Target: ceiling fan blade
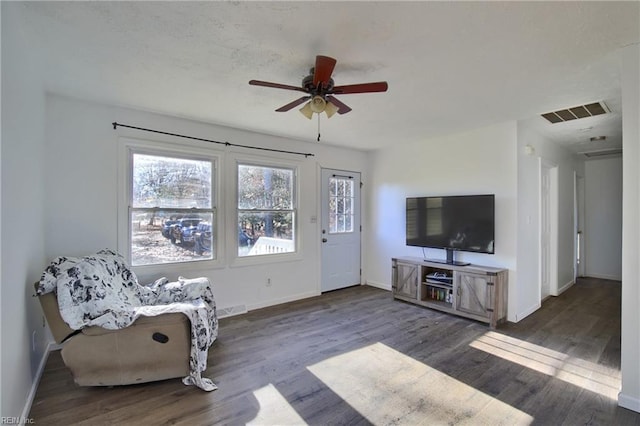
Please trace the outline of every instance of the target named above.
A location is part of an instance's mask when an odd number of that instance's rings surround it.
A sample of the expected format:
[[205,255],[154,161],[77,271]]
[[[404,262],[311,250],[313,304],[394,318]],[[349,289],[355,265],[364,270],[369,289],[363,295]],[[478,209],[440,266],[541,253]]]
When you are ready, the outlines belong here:
[[387,82],[375,82],[371,83],[366,83],[349,85],[339,86],[334,87],[330,94],[349,94],[364,93],[379,92],[383,92],[387,91],[388,87]]
[[319,55],[315,57],[316,59],[313,84],[316,88],[320,82],[326,87],[327,87],[335,66],[336,64],[336,60],[330,57]]
[[337,107],[338,107],[338,114],[344,114],[349,112],[352,110],[351,108],[334,97],[329,95],[330,96],[326,96],[326,99]]
[[306,93],[307,92],[304,88],[300,87],[282,84],[263,81],[255,80],[250,80],[248,84],[253,85],[267,87],[281,89],[292,90],[304,92]]
[[284,112],[288,111],[297,106],[303,103],[311,98],[310,96],[304,96],[281,107],[275,110],[275,111],[280,112]]

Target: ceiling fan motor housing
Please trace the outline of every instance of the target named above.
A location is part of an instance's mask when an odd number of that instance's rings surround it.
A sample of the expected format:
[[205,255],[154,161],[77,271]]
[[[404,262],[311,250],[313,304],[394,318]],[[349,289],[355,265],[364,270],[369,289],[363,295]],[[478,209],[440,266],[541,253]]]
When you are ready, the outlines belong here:
[[319,95],[325,97],[326,93],[332,90],[334,86],[334,82],[331,77],[325,84],[319,84],[317,88],[313,83],[314,79],[313,67],[311,70],[311,74],[303,78],[302,83],[302,87],[308,91],[312,96]]

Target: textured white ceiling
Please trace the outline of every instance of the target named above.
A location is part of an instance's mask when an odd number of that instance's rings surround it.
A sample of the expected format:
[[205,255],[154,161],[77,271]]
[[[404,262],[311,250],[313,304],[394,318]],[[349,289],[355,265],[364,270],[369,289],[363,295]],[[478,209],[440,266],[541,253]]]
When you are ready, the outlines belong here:
[[[639,42],[640,2],[381,2],[33,2],[2,4],[23,22],[24,33],[40,57],[48,91],[298,139],[315,141],[317,120],[308,120],[295,110],[280,114],[273,110],[299,97],[299,92],[248,86],[250,78],[298,86],[319,53],[338,59],[333,75],[336,85],[385,80],[390,84],[387,93],[344,95],[339,98],[354,111],[328,120],[322,116],[322,142],[368,150],[511,120],[525,120],[544,134],[558,135],[572,148],[603,132],[612,132],[608,142],[620,141],[620,82],[615,50],[622,46]],[[589,124],[544,127],[537,114],[604,99],[615,113],[606,120],[589,119]]]

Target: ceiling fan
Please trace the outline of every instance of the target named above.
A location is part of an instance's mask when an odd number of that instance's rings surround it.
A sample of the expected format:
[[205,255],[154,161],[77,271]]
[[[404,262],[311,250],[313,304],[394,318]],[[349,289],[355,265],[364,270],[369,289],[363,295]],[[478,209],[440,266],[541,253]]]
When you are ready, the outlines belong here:
[[248,84],[259,86],[304,92],[306,95],[274,110],[278,112],[286,112],[299,105],[307,102],[299,111],[310,120],[314,113],[325,113],[330,119],[335,113],[342,114],[350,112],[351,108],[336,98],[335,95],[380,92],[385,92],[388,88],[387,82],[375,82],[338,86],[334,86],[334,82],[331,77],[337,61],[330,57],[320,55],[316,57],[315,67],[310,69],[310,74],[303,79],[301,87],[256,80],[251,80]]

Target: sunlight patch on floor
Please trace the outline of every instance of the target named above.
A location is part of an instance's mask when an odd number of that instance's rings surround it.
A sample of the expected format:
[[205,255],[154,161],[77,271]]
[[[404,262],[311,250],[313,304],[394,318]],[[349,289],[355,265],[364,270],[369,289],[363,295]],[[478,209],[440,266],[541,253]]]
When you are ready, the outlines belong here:
[[283,395],[279,393],[277,389],[271,384],[252,392],[260,405],[260,409],[255,418],[246,424],[250,425],[305,425],[306,423],[289,403]]
[[491,331],[489,331],[471,343],[469,346],[556,378],[612,399],[616,401],[620,388],[620,378],[616,371],[610,368],[577,358],[537,345],[515,338]]
[[371,423],[378,424],[425,424],[434,425],[455,423],[456,424],[527,425],[532,423],[533,418],[525,413],[381,343],[375,344],[324,360],[306,368]]

